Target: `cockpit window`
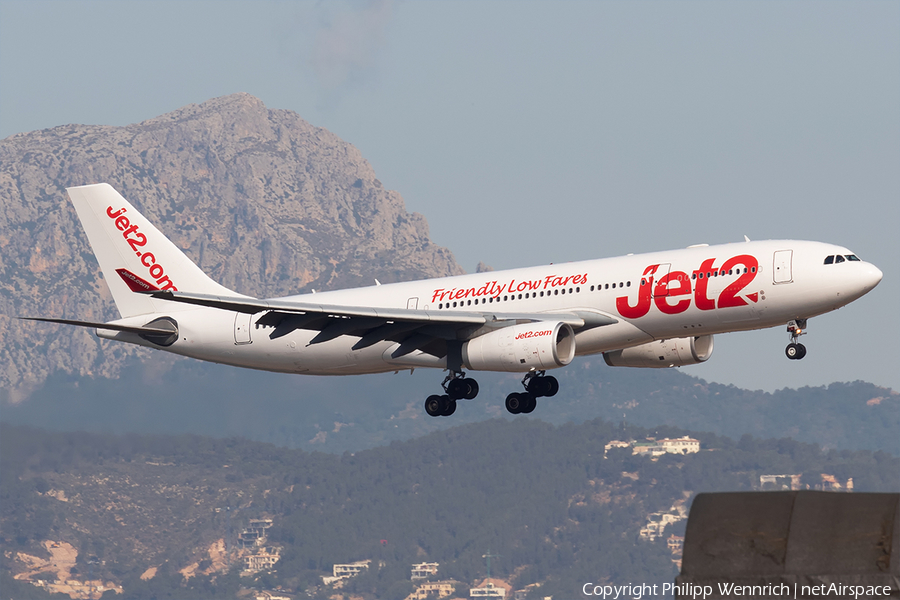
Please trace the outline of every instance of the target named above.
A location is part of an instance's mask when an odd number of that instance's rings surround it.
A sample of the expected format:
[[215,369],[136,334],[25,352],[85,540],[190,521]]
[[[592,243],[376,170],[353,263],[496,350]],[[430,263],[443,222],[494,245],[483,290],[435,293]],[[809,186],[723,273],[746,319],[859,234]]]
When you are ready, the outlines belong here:
[[846,259],[849,261],[860,261],[860,260],[856,255],[850,254],[852,255],[846,255]]
[[826,265],[833,264],[834,260],[834,255],[830,255],[825,258],[824,263]]
[[845,262],[845,261],[844,257],[840,255],[836,255],[835,259],[835,263],[840,263]]

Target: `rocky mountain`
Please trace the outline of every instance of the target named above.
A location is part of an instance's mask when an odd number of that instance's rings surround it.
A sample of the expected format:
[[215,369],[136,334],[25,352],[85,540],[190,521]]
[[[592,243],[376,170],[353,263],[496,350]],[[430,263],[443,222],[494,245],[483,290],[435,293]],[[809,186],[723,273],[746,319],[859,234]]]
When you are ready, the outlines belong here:
[[118,316],[76,215],[66,195],[65,187],[100,182],[110,182],[210,275],[228,288],[255,296],[273,296],[317,289],[370,285],[373,278],[388,282],[463,273],[450,251],[431,243],[424,216],[406,212],[401,194],[385,189],[358,150],[325,129],[314,127],[292,111],[267,109],[258,98],[244,93],[217,98],[125,127],[73,125],[14,135],[0,141],[0,315],[0,384],[7,401],[15,401],[53,372],[114,377],[128,356],[145,351],[119,344],[102,345],[87,332],[16,320],[10,317],[39,315],[104,321]]

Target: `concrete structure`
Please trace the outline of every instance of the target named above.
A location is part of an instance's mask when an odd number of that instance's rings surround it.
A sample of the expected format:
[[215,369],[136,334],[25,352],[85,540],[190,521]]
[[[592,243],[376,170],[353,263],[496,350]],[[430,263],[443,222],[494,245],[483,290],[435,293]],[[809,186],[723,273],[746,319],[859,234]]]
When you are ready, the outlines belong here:
[[411,580],[425,579],[431,576],[436,575],[438,571],[439,563],[420,563],[412,565],[411,574]]

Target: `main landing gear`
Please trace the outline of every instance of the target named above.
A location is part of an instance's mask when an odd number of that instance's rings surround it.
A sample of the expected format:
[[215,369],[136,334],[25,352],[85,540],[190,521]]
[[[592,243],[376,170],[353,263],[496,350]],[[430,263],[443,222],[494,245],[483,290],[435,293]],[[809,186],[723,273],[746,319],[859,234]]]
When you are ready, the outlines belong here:
[[430,395],[425,402],[425,410],[431,416],[450,416],[455,412],[457,400],[464,399],[473,399],[477,396],[479,389],[477,381],[466,377],[465,373],[459,371],[448,374],[441,385],[445,392],[445,395]]
[[545,375],[545,371],[531,371],[525,375],[522,382],[525,393],[512,393],[507,396],[505,403],[506,408],[511,414],[530,413],[536,408],[536,398],[553,396],[559,391],[559,383],[555,377]]
[[787,330],[791,336],[791,343],[788,344],[785,350],[787,358],[793,360],[800,360],[806,355],[807,351],[806,347],[802,344],[797,342],[800,336],[806,334],[807,319],[796,319],[788,323]]

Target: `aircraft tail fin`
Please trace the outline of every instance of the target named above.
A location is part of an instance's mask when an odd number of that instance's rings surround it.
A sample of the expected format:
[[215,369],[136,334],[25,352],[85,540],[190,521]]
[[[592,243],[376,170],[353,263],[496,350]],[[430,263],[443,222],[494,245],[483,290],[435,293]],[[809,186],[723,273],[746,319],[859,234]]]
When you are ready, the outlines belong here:
[[85,231],[116,305],[122,317],[184,310],[184,306],[150,297],[134,291],[136,281],[163,290],[177,290],[218,295],[239,296],[211,279],[161,232],[142,215],[109,184],[98,184],[67,188],[68,193]]

